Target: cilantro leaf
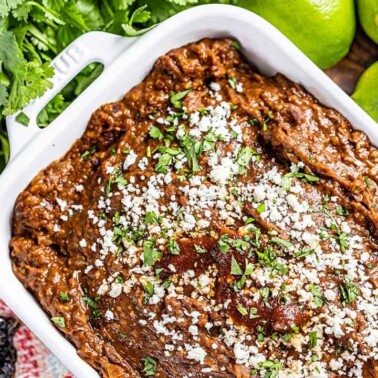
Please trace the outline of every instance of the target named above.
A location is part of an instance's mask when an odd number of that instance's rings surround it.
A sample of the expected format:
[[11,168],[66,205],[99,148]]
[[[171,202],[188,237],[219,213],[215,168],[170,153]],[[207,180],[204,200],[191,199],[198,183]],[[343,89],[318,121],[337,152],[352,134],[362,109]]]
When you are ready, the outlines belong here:
[[180,251],[180,249],[179,245],[177,241],[173,239],[172,239],[168,242],[167,246],[169,253],[173,254],[174,255],[179,255]]
[[288,241],[283,239],[276,236],[274,237],[272,237],[271,242],[282,246],[286,248],[289,248],[293,245]]
[[252,148],[248,146],[243,148],[239,150],[237,158],[236,163],[238,166],[238,170],[239,174],[245,174],[247,171],[247,167],[251,160],[253,156],[257,154],[256,150],[252,149]]
[[0,106],[4,106],[6,103],[9,95],[8,90],[4,85],[0,83]]
[[160,252],[154,248],[154,241],[150,240],[146,240],[143,244],[143,257],[144,257],[143,261],[143,265],[144,267],[148,267],[154,265],[162,256],[161,252]]
[[353,283],[351,279],[349,277],[345,277],[344,282],[341,286],[340,284],[341,303],[342,303],[344,307],[352,303],[357,297],[359,293],[359,289],[357,285]]
[[30,119],[24,112],[20,112],[15,118],[17,122],[25,126],[28,126]]
[[194,248],[197,253],[202,254],[207,252],[206,249],[203,248],[195,244],[194,243]]
[[143,23],[147,22],[150,18],[151,17],[151,13],[150,12],[146,10],[147,6],[148,5],[143,5],[145,6],[140,7],[134,11],[130,18],[129,22],[130,24],[137,23]]
[[65,319],[62,317],[52,317],[51,320],[53,322],[57,325],[62,328],[65,328]]
[[189,92],[191,92],[191,89],[190,89],[177,93],[171,93],[170,98],[170,100],[171,104],[177,108],[181,109],[182,107],[180,100],[184,99]]
[[155,376],[156,375],[157,363],[155,360],[148,356],[147,356],[145,360],[144,361],[144,367],[143,372],[146,377],[153,376]]
[[132,14],[130,18],[128,23],[122,25],[123,30],[125,31],[125,35],[128,36],[137,36],[145,33],[154,27],[155,25],[150,26],[142,29],[135,29],[134,24],[135,23],[139,24],[141,23],[145,23],[150,19],[151,13],[145,9],[148,7],[145,5],[141,7],[136,9]]
[[259,362],[258,361],[258,366],[266,371],[265,377],[268,378],[276,378],[279,376],[279,372],[282,367],[282,363],[269,360],[265,360],[267,361]]
[[236,307],[239,312],[242,316],[246,316],[248,313],[247,309],[241,305],[237,305],[237,307]]
[[70,301],[70,299],[69,295],[65,292],[61,291],[60,294],[60,298],[62,302],[66,302]]
[[234,257],[235,256],[232,256],[231,263],[231,274],[234,275],[243,275],[243,271],[238,263]]
[[10,12],[14,9],[25,0],[2,0],[0,3],[0,17],[7,17]]
[[317,344],[318,339],[317,335],[317,331],[311,331],[309,334],[309,347],[310,349],[314,348]]
[[164,135],[158,127],[154,126],[152,126],[149,132],[149,136],[160,141],[164,138]]

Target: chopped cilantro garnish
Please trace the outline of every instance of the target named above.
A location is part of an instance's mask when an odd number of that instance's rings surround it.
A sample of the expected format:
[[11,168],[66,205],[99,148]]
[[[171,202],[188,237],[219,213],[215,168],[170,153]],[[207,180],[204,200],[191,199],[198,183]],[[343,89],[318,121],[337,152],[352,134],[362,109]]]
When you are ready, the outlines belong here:
[[209,151],[213,149],[214,149],[216,141],[218,140],[218,138],[215,134],[215,133],[211,131],[205,136],[203,141],[202,144],[202,151]]
[[278,244],[286,248],[289,248],[293,245],[288,241],[283,239],[275,236],[276,237],[272,237],[271,240],[272,243]]
[[123,187],[127,185],[127,180],[122,176],[124,175],[120,174],[119,175],[115,177],[114,182],[116,184],[118,184],[118,186]]
[[335,234],[330,235],[329,234],[327,238],[331,238],[337,241],[340,247],[340,249],[344,254],[349,245],[349,235],[345,232],[340,229],[339,228],[336,224],[332,223],[330,227],[330,229],[335,231]]
[[237,282],[236,282],[234,286],[234,290],[238,292],[242,290],[246,282],[247,276],[251,275],[252,274],[254,269],[254,265],[249,263],[247,259],[245,261],[245,268],[244,273],[242,270],[240,266],[237,262],[232,255],[231,266],[231,274],[240,276],[241,274],[241,279]]
[[259,263],[263,264],[261,265],[266,265],[271,266],[271,265],[274,261],[276,259],[276,255],[273,251],[271,247],[267,247],[262,251],[256,251]]
[[272,275],[276,272],[281,275],[283,275],[287,273],[288,272],[288,268],[285,264],[276,262],[276,255],[270,246],[269,246],[263,249],[263,251],[258,251],[257,249],[256,253],[258,258],[258,262],[262,265],[267,266],[272,268]]
[[163,140],[164,136],[164,135],[158,127],[154,126],[152,126],[149,132],[149,134],[152,138],[157,139],[160,141]]
[[124,283],[124,280],[122,276],[120,275],[118,275],[115,280],[115,283],[121,284]]
[[224,254],[226,254],[229,250],[229,244],[228,246],[229,237],[227,234],[223,234],[219,239],[217,244],[220,251]]
[[236,275],[243,275],[243,271],[238,263],[234,257],[235,256],[232,256],[231,261],[231,274]]
[[370,186],[370,179],[366,176],[364,176],[364,181],[366,185],[367,188],[371,187]]
[[232,47],[238,50],[242,49],[241,48],[241,46],[240,42],[236,41],[233,41],[231,44]]
[[120,169],[116,169],[110,176],[106,184],[105,191],[106,196],[109,196],[112,191],[112,186],[113,184],[117,184],[120,187],[124,187],[127,185],[127,181],[123,175],[122,170]]
[[154,265],[162,256],[161,252],[160,252],[154,248],[155,241],[151,240],[145,240],[143,244],[143,257],[144,257],[143,261],[143,265],[144,267],[148,267]]
[[158,276],[164,271],[164,268],[156,268],[155,271],[155,275]]
[[262,126],[263,131],[267,131],[268,130],[268,126],[267,123],[271,120],[272,116],[272,114],[270,111],[267,116],[265,118],[263,124],[263,128]]
[[202,254],[207,252],[206,249],[203,248],[195,244],[194,243],[194,248],[197,253]]
[[180,249],[179,245],[177,241],[173,239],[172,239],[168,242],[167,246],[169,253],[173,254],[174,255],[179,255],[180,251]]
[[52,317],[51,320],[53,322],[57,325],[62,328],[65,328],[65,321],[64,317]]
[[158,161],[156,165],[155,166],[155,171],[158,173],[167,173],[168,167],[171,163],[172,159],[172,155],[168,154],[169,153],[165,153],[160,156]]
[[318,287],[313,284],[311,284],[309,288],[310,288],[310,292],[313,294],[314,298],[314,302],[318,307],[322,307],[324,303],[327,304],[328,304],[328,300],[325,298],[321,292]]
[[113,221],[116,225],[119,224],[120,220],[120,212],[118,211],[116,211],[112,219]]
[[272,266],[272,277],[276,271],[279,275],[284,275],[288,273],[289,269],[286,264],[280,263],[274,263]]
[[152,297],[154,293],[154,286],[151,281],[148,281],[144,287],[145,295],[146,293],[144,300],[145,304],[148,300],[148,299]]
[[246,316],[248,313],[247,309],[241,305],[237,305],[236,307],[239,312],[242,316]]
[[182,105],[180,101],[185,98],[187,94],[191,92],[191,89],[190,89],[177,93],[171,93],[170,97],[170,101],[173,106],[179,109],[183,108],[182,107]]
[[255,228],[253,231],[255,235],[255,239],[253,243],[257,248],[260,247],[260,242],[261,230],[259,228]]
[[[247,240],[239,239],[229,239],[229,244],[239,252],[242,253],[246,251],[250,248],[250,245],[248,241]],[[248,239],[248,236],[247,237]]]
[[345,216],[345,217],[349,214],[347,210],[345,210],[341,205],[337,205],[339,206],[336,206],[336,213],[341,216]]
[[309,347],[310,349],[314,348],[317,344],[318,339],[317,335],[317,331],[313,331],[309,333]]
[[163,285],[162,285],[164,289],[167,289],[171,286],[172,282],[171,280],[167,280],[165,281],[164,281]]
[[351,279],[348,277],[344,277],[344,282],[341,286],[340,284],[341,303],[342,303],[344,307],[352,303],[357,297],[359,293],[359,289],[357,285],[353,283]]
[[292,329],[294,334],[299,334],[299,327],[297,325],[293,324],[292,326],[291,324],[291,329]]
[[237,80],[235,76],[234,78],[230,78],[228,81],[229,84],[231,88],[235,90],[237,84]]
[[81,155],[81,159],[85,161],[89,161],[90,160],[92,156],[95,151],[95,147],[93,146],[88,150],[84,151]]
[[120,245],[121,244],[123,239],[127,236],[128,230],[120,226],[115,226],[113,229],[113,236],[112,240],[116,245]]
[[147,356],[144,361],[144,367],[143,372],[146,377],[153,376],[155,376],[156,375],[157,363],[155,360],[148,356]]
[[269,297],[270,292],[270,288],[269,287],[265,287],[260,289],[260,294],[262,299],[264,303],[266,303]]
[[289,191],[291,188],[292,181],[291,177],[287,174],[282,177],[281,184],[280,183],[281,188],[287,191]]
[[189,168],[193,172],[199,172],[201,169],[198,163],[198,159],[202,152],[203,148],[203,144],[204,143],[196,141],[193,137],[192,139],[188,134],[185,134],[185,135],[179,138],[179,141],[187,159],[187,163]]
[[295,255],[296,257],[301,258],[311,254],[315,252],[313,250],[306,247],[304,249],[295,253]]
[[319,177],[312,175],[301,172],[294,172],[292,176],[300,179],[304,182],[307,183],[311,182],[315,182],[319,181]]
[[282,366],[281,362],[276,361],[266,360],[266,361],[260,362],[259,361],[258,366],[266,371],[265,372],[264,378],[276,378],[279,376],[279,372]]
[[258,326],[257,329],[257,341],[262,342],[263,342],[265,336],[264,333],[264,329],[260,326]]
[[259,315],[257,315],[258,309],[254,307],[251,307],[249,313],[249,318],[252,319],[259,318]]
[[315,182],[319,181],[319,178],[316,176],[308,174],[301,172],[291,172],[289,173],[284,175],[281,181],[281,188],[287,191],[291,189],[292,182],[292,178],[295,177],[301,180],[306,183]]
[[259,123],[258,119],[256,118],[252,118],[248,121],[253,125],[258,125]]
[[343,232],[341,232],[340,234],[339,232],[337,239],[340,245],[340,248],[342,252],[345,252],[347,247],[349,246],[349,242],[348,239],[349,237],[347,233]]
[[250,162],[253,156],[257,154],[256,150],[252,149],[251,147],[247,146],[248,147],[241,148],[238,153],[237,158],[235,163],[238,165],[238,170],[239,174],[244,174],[247,172],[247,168],[246,168]]
[[60,298],[62,302],[68,302],[70,299],[68,294],[66,293],[68,292],[65,292],[61,291],[60,294]]
[[105,192],[106,196],[109,197],[109,195],[112,191],[112,188],[113,182],[110,178],[106,183]]
[[263,213],[266,209],[265,204],[263,203],[261,203],[256,209],[259,214]]
[[101,313],[98,306],[97,302],[99,299],[99,297],[97,296],[93,298],[95,299],[90,298],[88,295],[84,295],[82,299],[84,303],[86,303],[89,308],[90,308],[91,312],[91,314],[95,319],[99,319],[101,317]]
[[247,225],[255,221],[256,220],[252,217],[248,217],[244,222],[244,225]]
[[157,215],[154,211],[147,211],[145,216],[145,220],[144,220],[146,224],[153,224],[153,223],[157,224],[161,224],[162,220],[162,217]]
[[167,280],[163,283],[162,287],[165,289],[168,289],[172,283],[172,282],[171,280]]

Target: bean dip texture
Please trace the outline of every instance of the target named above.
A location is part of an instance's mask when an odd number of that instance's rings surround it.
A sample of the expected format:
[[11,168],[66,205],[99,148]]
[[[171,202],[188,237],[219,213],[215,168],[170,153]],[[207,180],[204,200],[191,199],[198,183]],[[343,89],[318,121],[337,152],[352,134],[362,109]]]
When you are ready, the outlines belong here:
[[378,151],[363,133],[355,130],[339,113],[320,104],[302,88],[279,74],[271,78],[260,75],[242,56],[237,41],[206,39],[177,49],[158,59],[149,75],[120,101],[104,105],[93,113],[85,132],[65,156],[40,172],[19,196],[14,210],[13,235],[10,245],[14,272],[41,304],[58,328],[76,347],[80,356],[106,377],[268,377],[365,377],[378,377],[378,332],[377,213]]

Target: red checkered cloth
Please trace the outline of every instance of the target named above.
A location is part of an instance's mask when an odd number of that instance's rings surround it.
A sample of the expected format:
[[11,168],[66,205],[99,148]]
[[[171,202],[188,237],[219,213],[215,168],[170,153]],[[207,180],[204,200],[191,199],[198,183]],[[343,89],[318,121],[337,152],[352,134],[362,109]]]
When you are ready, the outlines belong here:
[[[53,354],[49,352],[49,351],[29,329],[23,325],[21,325],[16,332],[14,339],[14,344],[17,351],[16,378],[74,378],[74,376],[69,372],[65,366],[61,364]],[[0,299],[0,316],[5,317],[16,317],[5,304]]]

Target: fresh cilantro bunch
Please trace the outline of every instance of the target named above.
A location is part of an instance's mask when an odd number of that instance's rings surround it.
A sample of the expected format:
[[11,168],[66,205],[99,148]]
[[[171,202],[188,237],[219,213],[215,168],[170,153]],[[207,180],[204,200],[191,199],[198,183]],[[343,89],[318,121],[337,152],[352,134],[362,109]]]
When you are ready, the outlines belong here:
[[[232,0],[83,0],[0,0],[0,172],[3,170],[9,158],[9,146],[5,129],[5,116],[12,114],[23,108],[32,100],[42,95],[51,85],[50,79],[54,73],[48,63],[66,46],[83,33],[94,30],[99,30],[126,36],[137,36],[147,31],[155,25],[178,12],[192,6],[207,3],[230,3]],[[102,71],[101,65],[93,64],[86,68],[58,95],[52,100],[39,116],[38,122],[41,127],[46,126],[62,112]]]

